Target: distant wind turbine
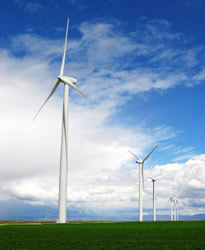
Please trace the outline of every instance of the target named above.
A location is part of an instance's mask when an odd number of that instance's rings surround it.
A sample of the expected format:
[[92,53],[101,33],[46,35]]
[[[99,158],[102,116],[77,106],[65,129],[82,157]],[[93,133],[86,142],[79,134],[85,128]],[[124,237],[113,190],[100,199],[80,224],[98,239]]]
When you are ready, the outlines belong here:
[[177,194],[176,194],[174,198],[175,210],[175,219],[177,222],[179,217],[178,216],[178,209],[179,211],[178,207],[178,203],[179,201],[178,196],[181,194],[182,190]]
[[152,176],[145,173],[145,175],[146,175],[152,180],[153,184],[153,221],[156,221],[156,198],[155,200],[156,192],[156,187],[155,182],[162,177],[166,175],[166,174],[159,176],[156,178],[152,177]]
[[179,199],[177,198],[182,191],[182,190],[174,196],[173,195],[172,197],[170,192],[170,197],[169,199],[171,203],[171,221],[178,221],[178,203]]
[[142,199],[144,187],[144,163],[147,159],[152,153],[156,148],[159,145],[156,145],[152,151],[143,159],[145,160],[143,160],[137,156],[131,151],[129,150],[130,153],[137,159],[136,162],[137,163],[139,164],[139,221],[143,221],[143,206],[142,201],[143,203]]
[[178,221],[178,199],[176,198],[174,199],[175,209],[175,221]]
[[69,18],[68,17],[67,24],[65,38],[63,54],[61,67],[60,71],[60,75],[57,77],[57,81],[54,86],[47,98],[34,117],[33,120],[35,119],[41,110],[50,98],[53,95],[60,83],[64,83],[64,100],[63,104],[62,123],[61,142],[60,165],[59,180],[58,215],[58,223],[66,223],[67,219],[67,183],[68,161],[68,154],[67,150],[68,144],[68,114],[69,92],[69,87],[71,87],[77,91],[82,95],[85,97],[87,96],[78,88],[76,86],[77,79],[71,77],[65,76],[64,75],[64,69],[66,52],[67,44],[67,39],[69,22]]
[[171,221],[173,221],[173,213],[175,204],[174,206],[174,200],[172,196],[170,195],[169,199],[170,201],[170,213],[171,219],[170,217]]

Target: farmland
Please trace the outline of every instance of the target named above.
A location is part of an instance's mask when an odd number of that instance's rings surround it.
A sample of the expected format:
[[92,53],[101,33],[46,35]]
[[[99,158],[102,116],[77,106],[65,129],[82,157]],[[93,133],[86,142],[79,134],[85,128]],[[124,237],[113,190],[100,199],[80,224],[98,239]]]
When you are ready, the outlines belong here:
[[106,249],[160,249],[205,249],[205,221],[179,221],[177,222],[145,222],[141,223],[137,222],[99,223],[81,223],[59,224],[34,224],[17,223],[9,224],[0,222],[0,249],[73,249]]

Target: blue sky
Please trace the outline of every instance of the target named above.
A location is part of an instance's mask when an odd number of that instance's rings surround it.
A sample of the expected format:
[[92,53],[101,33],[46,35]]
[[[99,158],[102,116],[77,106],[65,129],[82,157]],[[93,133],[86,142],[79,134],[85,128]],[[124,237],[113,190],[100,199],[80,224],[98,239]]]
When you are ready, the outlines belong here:
[[[16,215],[17,219],[42,218],[45,205],[51,205],[53,218],[57,216],[58,175],[62,98],[63,92],[61,86],[39,116],[36,122],[31,124],[31,119],[47,96],[54,83],[59,72],[65,32],[66,20],[69,15],[70,21],[65,74],[79,79],[77,85],[89,96],[86,100],[71,90],[69,121],[69,167],[68,204],[73,218],[104,218],[106,213],[109,219],[136,219],[138,211],[137,207],[138,191],[138,168],[128,149],[143,157],[159,142],[159,146],[145,165],[145,171],[155,176],[166,173],[166,177],[158,184],[158,213],[161,219],[169,219],[169,192],[177,193],[182,187],[180,211],[183,218],[197,218],[205,214],[204,183],[205,173],[204,169],[205,161],[204,146],[205,136],[203,132],[205,121],[202,110],[205,103],[203,96],[205,91],[205,53],[204,16],[205,4],[202,0],[166,1],[153,0],[147,1],[84,1],[80,0],[60,1],[32,1],[16,0],[2,2],[0,12],[1,29],[0,38],[0,114],[2,118],[0,135],[2,139],[0,143],[2,164],[0,171],[2,186],[0,190],[0,200],[3,205],[0,209],[0,219],[8,218],[11,212],[11,203],[21,208]],[[146,178],[144,200],[145,218],[151,218],[151,183]]]

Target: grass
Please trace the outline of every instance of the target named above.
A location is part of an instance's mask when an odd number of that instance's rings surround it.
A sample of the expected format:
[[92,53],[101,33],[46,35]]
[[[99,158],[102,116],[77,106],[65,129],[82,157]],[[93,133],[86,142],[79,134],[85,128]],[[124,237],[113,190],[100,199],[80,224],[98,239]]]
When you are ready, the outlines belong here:
[[146,222],[142,223],[136,222],[112,223],[103,223],[61,224],[25,224],[5,225],[0,227],[0,249],[37,249],[39,250],[44,249],[80,249],[84,250],[101,249],[125,249],[129,250],[136,249],[178,249],[182,250],[189,249],[205,249],[205,221],[190,221],[182,222]]

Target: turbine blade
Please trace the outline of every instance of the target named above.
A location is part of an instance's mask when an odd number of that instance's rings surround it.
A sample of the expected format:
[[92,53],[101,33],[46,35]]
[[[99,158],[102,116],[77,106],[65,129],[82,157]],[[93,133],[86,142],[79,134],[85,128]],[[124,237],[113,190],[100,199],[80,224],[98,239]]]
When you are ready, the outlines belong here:
[[144,174],[148,177],[153,180],[156,180],[150,175],[148,175],[145,171]]
[[73,88],[82,95],[86,98],[87,98],[87,95],[85,94],[78,88],[72,83],[71,82],[67,82],[68,85]]
[[131,151],[129,149],[128,152],[129,152],[136,158],[140,161],[142,160]]
[[[82,95],[85,97],[88,97],[78,88],[77,88],[75,84],[74,84],[77,80],[73,78],[67,77],[61,76],[63,77],[59,77],[60,81],[64,82],[63,83],[68,85],[73,88],[77,91]],[[74,81],[71,80],[74,79]]]
[[160,179],[162,177],[167,175],[168,174],[164,174],[156,178],[156,180]]
[[36,114],[32,120],[33,122],[37,116],[40,112],[49,99],[53,94],[58,86],[60,82],[60,80],[58,80],[51,91],[49,95],[45,101]]
[[62,60],[60,72],[60,76],[63,76],[64,72],[65,58],[66,54],[67,42],[68,29],[69,23],[69,17],[67,20],[67,24],[65,37],[64,48]]
[[153,151],[157,148],[158,144],[157,144],[151,152],[144,158],[143,162],[151,155]]
[[182,190],[179,190],[181,191],[177,193],[175,197],[176,199],[177,196],[181,194]]

